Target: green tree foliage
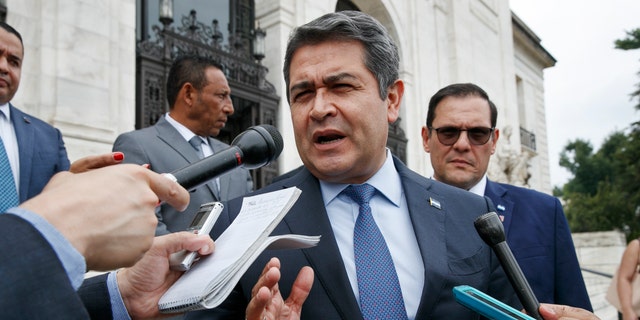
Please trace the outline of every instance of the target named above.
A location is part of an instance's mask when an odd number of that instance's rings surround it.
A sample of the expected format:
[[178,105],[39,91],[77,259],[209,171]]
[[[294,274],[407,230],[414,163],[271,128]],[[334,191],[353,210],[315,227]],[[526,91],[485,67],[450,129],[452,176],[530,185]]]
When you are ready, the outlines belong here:
[[571,228],[574,232],[605,231],[615,229],[629,231],[628,238],[632,239],[640,235],[640,121],[632,124],[627,132],[613,132],[605,141],[598,151],[594,153],[591,144],[579,139],[566,145],[560,156],[560,165],[570,171],[574,177],[562,188],[562,193],[565,204],[565,212]]
[[[627,232],[628,239],[634,239],[640,236],[640,121],[635,121],[627,130],[615,132],[608,137],[598,151],[594,153],[593,148],[589,142],[579,139],[568,143],[560,154],[560,165],[568,170],[574,176],[561,188],[554,188],[554,195],[562,197],[565,202],[564,207],[571,230],[576,232],[603,231],[617,229]],[[628,37],[614,41],[616,49],[627,50],[640,49],[640,27],[626,33]],[[637,83],[636,91],[631,94],[632,99],[638,97],[638,104],[634,107],[640,111],[640,83]]]
[[640,47],[640,28],[636,28],[636,29],[629,31],[625,32],[627,33],[627,37],[623,39],[619,39],[614,41],[615,47],[618,49],[626,50],[639,49]]
[[[640,49],[640,28],[635,29],[627,32],[627,38],[619,39],[614,41],[615,47],[617,49],[625,50],[629,50]],[[632,98],[637,98],[639,103],[634,107],[638,110],[640,110],[640,83],[638,83],[634,92],[630,94]],[[640,72],[637,73],[640,75]]]

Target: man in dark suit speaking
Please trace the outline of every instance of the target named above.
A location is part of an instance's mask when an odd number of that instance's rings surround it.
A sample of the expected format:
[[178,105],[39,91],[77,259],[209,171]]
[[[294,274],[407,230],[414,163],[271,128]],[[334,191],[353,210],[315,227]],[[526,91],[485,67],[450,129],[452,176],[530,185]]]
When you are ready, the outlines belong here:
[[[246,273],[227,301],[215,309],[187,314],[187,318],[220,319],[243,319],[245,308],[252,296],[252,288],[264,265],[272,255],[278,257],[282,265],[281,291],[286,297],[300,267],[310,266],[315,270],[316,280],[302,309],[301,319],[478,319],[478,315],[456,302],[451,289],[457,285],[470,285],[491,295],[504,302],[518,306],[517,299],[506,278],[497,274],[499,262],[474,229],[474,218],[495,209],[487,199],[426,178],[410,170],[386,148],[388,125],[398,119],[405,83],[399,79],[399,56],[397,47],[383,26],[369,15],[354,11],[342,11],[328,14],[295,29],[286,49],[284,74],[297,148],[304,165],[298,172],[259,191],[264,192],[295,186],[302,190],[301,196],[275,230],[274,234],[292,233],[323,236],[317,247],[298,250],[269,251],[262,254]],[[231,200],[213,230],[214,235],[234,219],[240,209],[240,201]]]

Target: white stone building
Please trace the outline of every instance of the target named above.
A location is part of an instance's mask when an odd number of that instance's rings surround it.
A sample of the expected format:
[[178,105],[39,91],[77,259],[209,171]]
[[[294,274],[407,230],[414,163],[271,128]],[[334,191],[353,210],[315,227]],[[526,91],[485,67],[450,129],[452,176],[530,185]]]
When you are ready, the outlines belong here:
[[[426,117],[426,106],[431,95],[441,87],[456,82],[473,82],[484,88],[499,108],[498,127],[502,132],[498,153],[492,161],[490,176],[495,180],[527,185],[547,193],[551,192],[544,99],[543,70],[554,65],[555,60],[540,44],[535,34],[511,12],[507,1],[489,0],[354,0],[349,3],[374,16],[386,26],[398,43],[401,56],[401,76],[406,82],[405,98],[402,106],[400,127],[406,136],[406,161],[409,167],[427,176],[432,174],[428,155],[422,150],[420,132]],[[80,0],[6,0],[7,21],[23,34],[25,49],[22,84],[13,102],[16,106],[49,122],[62,131],[71,160],[90,154],[108,152],[118,134],[134,129],[136,104],[136,11],[142,0],[112,0],[108,1]],[[266,77],[274,86],[279,97],[278,126],[285,140],[285,148],[279,159],[279,171],[283,173],[301,164],[295,148],[281,70],[284,52],[289,32],[296,26],[336,9],[337,0],[255,0],[255,18],[266,32],[266,56],[262,62],[270,71]],[[515,167],[518,174],[504,175],[506,168]]]
[[[508,1],[496,0],[354,0],[350,1],[326,0],[255,0],[255,16],[261,28],[266,30],[266,55],[262,62],[270,71],[266,76],[280,98],[277,115],[278,127],[284,138],[285,147],[278,161],[280,174],[301,165],[295,146],[282,74],[283,58],[288,35],[293,28],[326,13],[335,11],[338,3],[346,3],[374,16],[387,27],[399,46],[401,58],[401,76],[406,84],[400,127],[406,138],[406,162],[410,168],[427,176],[432,174],[429,158],[422,148],[420,129],[425,124],[428,99],[440,88],[455,82],[473,82],[484,88],[499,108],[498,127],[502,133],[497,154],[492,160],[490,176],[494,180],[526,185],[547,193],[551,192],[544,96],[544,69],[554,66],[556,60],[540,44],[540,38],[510,11]],[[22,33],[25,51],[21,86],[12,103],[23,110],[47,121],[61,130],[71,161],[90,154],[109,152],[118,134],[135,129],[136,117],[136,70],[137,20],[141,4],[158,0],[0,0],[0,9],[6,8],[6,21]],[[580,258],[593,257],[593,249],[578,248]],[[593,306],[605,308],[599,295]],[[509,176],[504,170],[519,173]],[[193,0],[176,0],[184,4]],[[218,4],[223,0],[209,0]],[[609,264],[605,271],[612,271]]]

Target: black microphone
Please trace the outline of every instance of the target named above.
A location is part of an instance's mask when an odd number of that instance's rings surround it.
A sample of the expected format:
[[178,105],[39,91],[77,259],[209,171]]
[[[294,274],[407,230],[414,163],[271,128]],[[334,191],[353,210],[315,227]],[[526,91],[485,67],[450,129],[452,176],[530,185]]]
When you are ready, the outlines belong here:
[[527,313],[536,319],[543,320],[539,312],[539,303],[525,277],[505,239],[504,227],[496,212],[490,212],[476,218],[474,225],[478,233],[485,243],[491,247],[497,256],[508,278],[516,292]]
[[282,137],[275,127],[270,125],[260,125],[251,127],[237,136],[232,142],[230,147],[170,173],[163,174],[178,183],[187,190],[191,190],[222,174],[235,168],[242,166],[248,169],[253,169],[261,167],[276,159],[280,154],[283,148],[283,141]]

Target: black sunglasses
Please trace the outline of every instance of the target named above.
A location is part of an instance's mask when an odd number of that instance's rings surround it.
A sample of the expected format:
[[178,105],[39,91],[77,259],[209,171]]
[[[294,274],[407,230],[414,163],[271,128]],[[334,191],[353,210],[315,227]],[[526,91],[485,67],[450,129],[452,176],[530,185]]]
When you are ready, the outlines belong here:
[[483,145],[487,143],[491,137],[491,133],[493,132],[494,128],[482,127],[476,127],[465,129],[449,126],[437,128],[429,128],[436,131],[438,139],[443,145],[447,146],[451,146],[455,144],[458,140],[462,131],[467,131],[467,135],[469,142],[473,145]]

